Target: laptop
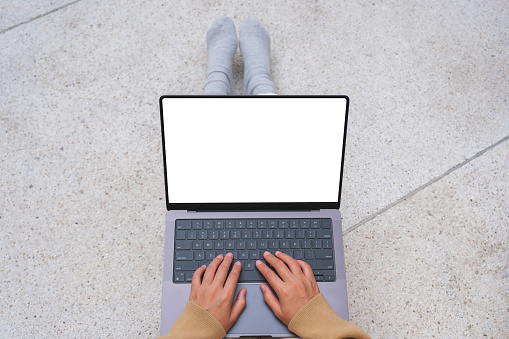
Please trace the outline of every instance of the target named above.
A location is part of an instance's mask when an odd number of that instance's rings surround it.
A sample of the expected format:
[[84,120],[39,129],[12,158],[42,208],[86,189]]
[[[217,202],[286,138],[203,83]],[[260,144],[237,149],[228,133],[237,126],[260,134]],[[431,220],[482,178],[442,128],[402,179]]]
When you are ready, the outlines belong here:
[[218,254],[234,253],[234,261],[241,260],[242,268],[236,293],[244,286],[247,290],[247,306],[226,337],[257,336],[282,337],[296,337],[273,314],[265,302],[259,286],[265,280],[253,264],[267,251],[274,253],[278,250],[309,263],[313,270],[320,289],[333,309],[343,318],[348,320],[348,310],[341,215],[339,211],[349,97],[336,95],[312,96],[161,96],[160,101],[162,143],[166,193],[166,216],[162,294],[161,335],[166,334],[184,309],[189,298],[192,274],[201,265],[210,263]]

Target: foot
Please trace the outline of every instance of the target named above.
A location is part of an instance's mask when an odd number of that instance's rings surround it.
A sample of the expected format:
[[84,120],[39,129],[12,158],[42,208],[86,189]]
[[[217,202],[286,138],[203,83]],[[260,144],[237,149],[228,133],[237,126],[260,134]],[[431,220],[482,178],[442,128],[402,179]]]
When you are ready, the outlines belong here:
[[237,49],[238,43],[236,28],[232,20],[226,16],[215,20],[207,32],[207,46],[208,64],[207,79],[204,88],[204,95],[233,95],[233,82],[232,67],[233,59]]
[[244,95],[251,95],[276,93],[273,81],[270,75],[270,37],[267,31],[264,27],[261,22],[255,19],[248,19],[244,21],[240,30],[240,48],[244,62]]

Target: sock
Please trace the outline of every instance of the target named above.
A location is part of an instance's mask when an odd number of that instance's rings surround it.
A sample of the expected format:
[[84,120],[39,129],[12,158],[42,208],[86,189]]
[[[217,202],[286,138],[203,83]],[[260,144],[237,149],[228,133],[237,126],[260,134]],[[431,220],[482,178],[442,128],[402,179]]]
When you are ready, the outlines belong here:
[[208,65],[207,78],[204,87],[204,95],[233,95],[233,82],[232,67],[233,59],[237,49],[238,42],[236,29],[232,20],[226,16],[215,20],[207,32],[207,45]]
[[270,36],[260,21],[253,19],[247,19],[241,26],[239,39],[242,56],[244,63],[244,95],[252,95],[276,93],[275,87],[270,74]]

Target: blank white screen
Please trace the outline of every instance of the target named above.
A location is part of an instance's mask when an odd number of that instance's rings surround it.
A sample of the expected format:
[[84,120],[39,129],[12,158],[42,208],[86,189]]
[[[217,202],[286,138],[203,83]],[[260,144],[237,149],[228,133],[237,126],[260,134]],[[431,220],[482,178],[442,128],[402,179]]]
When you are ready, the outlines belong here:
[[168,203],[247,203],[296,202],[338,202],[346,105],[346,98],[259,98],[166,98],[162,100],[168,188]]

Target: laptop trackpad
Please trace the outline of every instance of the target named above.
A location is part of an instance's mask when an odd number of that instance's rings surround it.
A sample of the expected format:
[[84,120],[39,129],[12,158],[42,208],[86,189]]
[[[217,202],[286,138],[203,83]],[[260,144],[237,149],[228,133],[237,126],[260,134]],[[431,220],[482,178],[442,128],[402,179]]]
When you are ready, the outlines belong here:
[[[257,336],[269,335],[274,336],[295,337],[295,335],[289,331],[285,325],[275,317],[272,311],[264,301],[263,294],[260,289],[259,284],[238,284],[234,300],[236,300],[238,292],[240,289],[245,287],[247,289],[246,298],[246,307],[235,324],[226,335],[228,336],[250,335]],[[238,331],[242,328],[242,332]]]

